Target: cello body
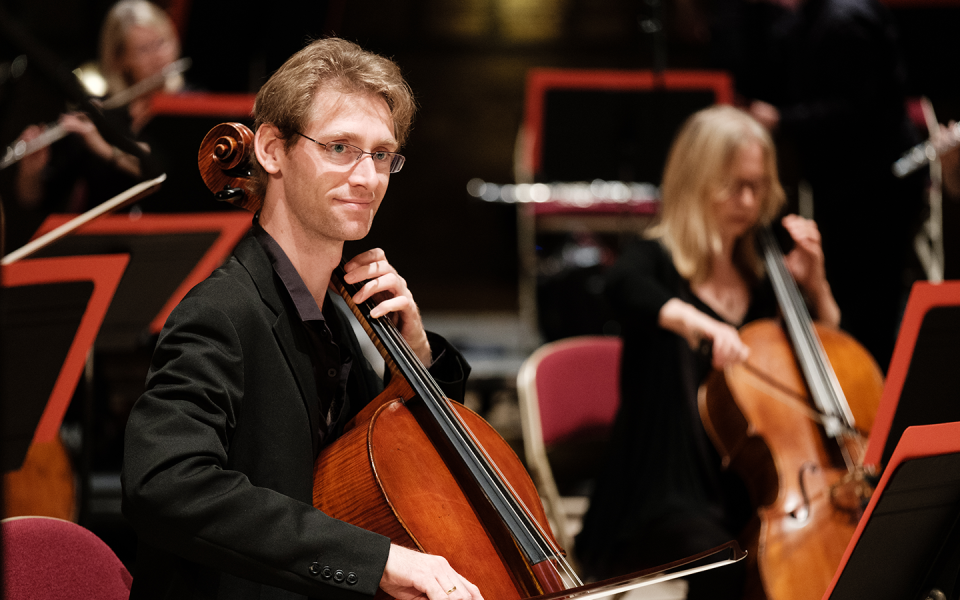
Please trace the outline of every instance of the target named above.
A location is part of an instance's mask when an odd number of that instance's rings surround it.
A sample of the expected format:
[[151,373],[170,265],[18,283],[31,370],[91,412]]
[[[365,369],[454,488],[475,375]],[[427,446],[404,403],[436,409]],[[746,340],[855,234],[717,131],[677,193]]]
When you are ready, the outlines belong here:
[[23,464],[20,469],[3,474],[3,509],[2,518],[22,516],[47,516],[76,522],[77,517],[75,476],[72,463],[68,453],[62,442],[59,438],[46,442],[33,442],[30,446]]
[[[862,454],[855,441],[828,438],[816,419],[807,386],[790,343],[781,325],[773,320],[759,320],[741,328],[741,339],[752,350],[747,362],[713,373],[700,391],[700,416],[726,467],[734,469],[744,479],[757,510],[756,518],[739,540],[748,548],[748,577],[745,598],[777,600],[819,600],[830,583],[856,527],[860,514],[863,487],[840,457],[843,450],[858,457]],[[813,325],[847,400],[861,436],[869,434],[883,387],[883,377],[873,358],[852,337],[839,330]]]
[[[389,537],[394,543],[429,553],[444,556],[456,571],[477,585],[486,598],[510,600],[530,597],[565,588],[562,583],[539,565],[525,566],[519,556],[512,556],[510,547],[504,550],[478,515],[473,504],[407,404],[408,396],[402,384],[390,387],[361,412],[340,438],[322,452],[315,465],[314,506],[333,517]],[[545,531],[550,531],[536,488],[510,446],[487,422],[464,406],[448,401],[483,445],[512,488],[532,512]],[[388,598],[381,590],[376,598]]]

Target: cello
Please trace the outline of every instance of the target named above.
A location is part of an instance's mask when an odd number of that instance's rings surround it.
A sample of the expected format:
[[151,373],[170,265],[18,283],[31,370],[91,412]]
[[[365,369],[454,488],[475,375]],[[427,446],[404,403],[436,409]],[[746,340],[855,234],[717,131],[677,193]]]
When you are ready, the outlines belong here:
[[[314,506],[328,515],[389,537],[396,544],[445,557],[456,571],[479,587],[486,598],[501,600],[528,598],[603,598],[650,582],[684,575],[683,564],[722,552],[722,557],[708,568],[741,559],[743,555],[734,543],[661,568],[657,579],[653,571],[583,586],[551,532],[535,487],[512,449],[482,418],[463,406],[446,399],[426,368],[416,357],[389,318],[370,318],[371,302],[358,305],[351,300],[360,287],[344,283],[342,267],[335,270],[332,282],[383,356],[390,376],[386,389],[347,424],[343,434],[320,453],[315,463]],[[256,212],[263,201],[244,192],[242,180],[249,176],[248,161],[254,135],[243,125],[231,123],[214,126],[201,144],[197,160],[205,183],[217,198]]]
[[775,600],[820,600],[832,579],[871,492],[871,471],[863,466],[866,443],[883,387],[882,373],[869,353],[845,332],[814,323],[771,230],[766,227],[759,232],[765,266],[780,307],[783,323],[767,318],[747,324],[740,331],[741,340],[753,350],[746,362],[712,373],[699,392],[699,406],[702,421],[724,464],[741,475],[757,508],[756,518],[740,537],[750,552],[745,597]]

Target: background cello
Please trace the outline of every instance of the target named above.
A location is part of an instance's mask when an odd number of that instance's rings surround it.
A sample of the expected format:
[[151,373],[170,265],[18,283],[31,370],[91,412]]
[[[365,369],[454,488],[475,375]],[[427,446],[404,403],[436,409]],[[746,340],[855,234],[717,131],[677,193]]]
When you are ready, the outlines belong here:
[[751,351],[748,361],[712,374],[700,391],[700,412],[705,427],[726,465],[742,475],[757,509],[757,517],[740,538],[753,554],[748,561],[747,597],[777,600],[817,600],[825,593],[856,526],[864,500],[870,492],[861,462],[882,389],[882,374],[870,354],[845,332],[813,323],[770,229],[763,229],[760,234],[766,268],[782,311],[782,324],[774,320],[755,321],[742,328],[739,335]]

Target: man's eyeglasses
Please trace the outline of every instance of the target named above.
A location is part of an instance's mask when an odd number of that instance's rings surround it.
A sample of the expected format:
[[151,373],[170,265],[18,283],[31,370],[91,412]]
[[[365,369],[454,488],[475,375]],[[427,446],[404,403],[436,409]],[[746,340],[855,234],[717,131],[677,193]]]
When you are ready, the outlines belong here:
[[380,151],[368,152],[356,146],[340,142],[324,144],[313,139],[299,132],[294,132],[324,149],[324,158],[335,165],[346,166],[358,163],[367,153],[371,156],[376,169],[379,173],[395,173],[400,171],[405,161],[405,157],[395,152]]

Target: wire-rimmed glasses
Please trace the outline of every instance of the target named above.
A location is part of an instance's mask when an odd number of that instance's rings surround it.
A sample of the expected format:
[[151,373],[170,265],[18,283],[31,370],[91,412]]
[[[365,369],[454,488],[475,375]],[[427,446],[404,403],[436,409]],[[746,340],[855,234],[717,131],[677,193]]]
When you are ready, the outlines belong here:
[[379,151],[367,152],[356,146],[341,142],[321,143],[299,132],[294,132],[324,149],[324,158],[335,165],[346,166],[357,163],[366,155],[370,155],[377,171],[381,173],[396,173],[400,171],[405,161],[405,157],[395,152]]

